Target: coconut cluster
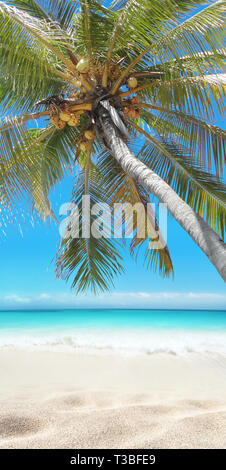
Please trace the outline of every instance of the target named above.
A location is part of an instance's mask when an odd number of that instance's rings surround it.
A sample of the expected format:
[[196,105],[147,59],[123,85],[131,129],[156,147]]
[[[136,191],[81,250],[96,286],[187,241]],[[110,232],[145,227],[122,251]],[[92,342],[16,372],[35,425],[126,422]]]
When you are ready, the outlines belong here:
[[[66,72],[71,83],[81,90],[85,92],[85,88],[83,86],[83,79],[88,78],[91,84],[94,82],[101,85],[103,76],[105,69],[105,64],[98,61],[91,64],[88,57],[81,57],[74,55],[74,63],[71,63],[71,70]],[[117,63],[109,64],[108,71],[108,78],[110,82],[110,85],[116,80],[118,79],[122,72],[121,67],[121,60]],[[130,76],[127,81],[127,85],[129,89],[134,89],[137,85],[137,80],[135,76]]]
[[140,98],[136,96],[133,97],[133,98],[126,100],[124,100],[123,104],[125,105],[123,108],[123,110],[124,114],[130,118],[135,119],[139,118],[140,116],[140,111],[139,107],[136,107],[137,104],[138,106],[140,102]]
[[94,131],[90,129],[91,130],[86,130],[84,133],[83,138],[87,140],[83,140],[80,145],[80,150],[85,151],[87,150],[88,146],[88,141],[92,141],[94,138]]
[[[103,86],[103,78],[106,71],[105,64],[98,61],[91,64],[89,58],[73,55],[70,67],[64,72],[69,82],[72,89],[71,93],[68,97],[75,99],[74,104],[78,101],[82,108],[74,112],[72,106],[68,104],[63,104],[59,106],[52,106],[50,117],[50,121],[54,124],[56,128],[61,130],[67,126],[75,127],[80,125],[80,115],[89,112],[92,108],[86,108],[82,109],[83,98],[87,97],[87,93],[90,93],[90,99],[95,101],[95,89],[98,90]],[[140,118],[140,111],[138,105],[140,102],[139,97],[135,96],[132,98],[124,100],[120,99],[116,102],[113,97],[113,106],[119,106],[127,117],[134,119]],[[117,63],[109,64],[107,76],[108,82],[107,88],[110,92],[112,86],[122,73],[121,66],[121,60]],[[83,151],[87,150],[89,143],[94,137],[94,132],[91,128],[84,131],[84,126],[81,124],[80,135],[81,133],[80,148]],[[129,92],[134,93],[138,83],[136,76],[129,76],[125,83]]]
[[56,128],[61,130],[65,128],[66,124],[67,124],[72,127],[78,126],[79,124],[79,116],[75,113],[73,113],[69,111],[62,111],[58,114],[53,112],[50,118],[50,121],[54,124]]

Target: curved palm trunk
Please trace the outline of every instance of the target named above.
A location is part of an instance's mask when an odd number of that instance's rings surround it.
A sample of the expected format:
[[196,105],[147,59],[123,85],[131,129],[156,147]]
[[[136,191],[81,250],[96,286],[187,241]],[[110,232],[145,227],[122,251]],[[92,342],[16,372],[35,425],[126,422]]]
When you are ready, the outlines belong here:
[[174,190],[163,180],[143,163],[134,156],[122,138],[119,131],[114,125],[109,114],[103,108],[99,113],[100,123],[113,155],[124,171],[132,177],[144,187],[152,194],[157,197],[160,202],[167,204],[167,208],[175,219],[179,223],[206,255],[224,280],[226,283],[226,246],[224,242],[200,216],[176,194]]

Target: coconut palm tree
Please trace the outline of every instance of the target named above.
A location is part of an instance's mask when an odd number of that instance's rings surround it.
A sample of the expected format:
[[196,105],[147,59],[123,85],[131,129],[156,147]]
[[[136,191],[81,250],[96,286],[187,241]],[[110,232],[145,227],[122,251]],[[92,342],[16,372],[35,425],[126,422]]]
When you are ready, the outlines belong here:
[[[225,56],[224,22],[226,1],[180,0],[115,0],[108,6],[97,0],[82,1],[62,0],[10,0],[0,3],[1,55],[0,97],[4,114],[0,129],[1,151],[0,181],[2,227],[10,215],[14,214],[19,199],[25,196],[32,200],[34,209],[44,218],[55,217],[48,195],[69,169],[74,173],[75,182],[72,193],[72,200],[82,211],[82,195],[89,195],[92,202],[106,202],[112,206],[118,202],[140,202],[147,214],[147,223],[152,229],[152,237],[161,239],[154,215],[147,211],[150,193],[166,204],[171,214],[207,256],[226,281],[226,250],[223,240],[225,220],[225,186],[222,179],[225,160],[226,132],[214,123],[224,119],[224,97],[226,76],[223,72]],[[123,270],[118,240],[102,237],[98,238],[91,236],[67,237],[62,240],[57,257],[57,272],[67,279],[73,275],[72,284],[78,291],[108,289],[115,275]],[[160,250],[147,246],[148,230],[143,238],[139,238],[135,221],[135,233],[130,245],[131,254],[143,253],[146,263],[164,276],[172,275],[173,269],[168,247],[163,243]]]

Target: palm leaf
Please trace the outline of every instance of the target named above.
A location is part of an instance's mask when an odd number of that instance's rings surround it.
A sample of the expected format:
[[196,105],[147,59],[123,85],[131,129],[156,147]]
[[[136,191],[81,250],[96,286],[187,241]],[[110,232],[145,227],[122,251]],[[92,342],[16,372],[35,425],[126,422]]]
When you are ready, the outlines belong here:
[[64,29],[71,28],[79,8],[79,2],[75,0],[17,0],[10,0],[8,3],[15,6],[19,9],[26,12],[35,17],[44,20],[57,23]]
[[[120,78],[117,80],[112,89],[112,93],[115,94],[124,78],[140,61],[145,60],[145,65],[147,61],[146,57],[149,53],[150,57],[151,65],[154,65],[177,58],[179,60],[181,56],[194,54],[198,52],[203,52],[211,49],[218,49],[222,47],[224,42],[224,26],[225,1],[219,0],[203,9],[196,14],[181,23],[177,18],[177,26],[175,27],[175,20],[171,21],[169,17],[164,31],[160,27],[160,38],[156,30],[154,37],[147,33],[146,46],[142,44],[144,33],[142,37],[139,33],[140,43],[139,45],[140,53],[136,53],[134,58],[123,71]],[[163,5],[160,10],[159,2],[157,8],[159,18],[162,14]],[[149,32],[148,25],[148,20],[149,16],[145,15],[146,22],[147,27],[146,31]]]
[[64,133],[57,131],[52,127],[45,129],[26,129],[23,124],[15,125],[5,129],[0,132],[1,161],[0,178],[1,195],[8,207],[27,195],[30,198],[34,207],[43,218],[50,217],[55,217],[48,197],[49,191],[61,180],[71,167],[73,158],[74,147],[78,134],[74,128],[67,128]]
[[113,28],[115,15],[106,8],[99,2],[94,0],[90,0],[89,2],[81,1],[81,7],[73,23],[73,36],[75,40],[73,47],[76,53],[82,56],[87,54],[92,55],[93,61],[98,61],[102,62],[105,56],[107,38]]
[[163,61],[172,58],[172,56],[179,58],[182,56],[206,51],[210,49],[213,50],[221,47],[225,40],[224,31],[225,8],[226,4],[225,1],[219,0],[213,3],[213,1],[203,9],[190,18],[185,21],[156,41],[152,46],[150,53],[156,59]]
[[[30,42],[34,44],[34,40],[46,50],[51,52],[60,62],[61,66],[63,64],[70,70],[74,70],[73,64],[67,59],[66,54],[67,48],[72,45],[72,41],[68,35],[63,30],[53,23],[50,23],[36,18],[23,11],[16,8],[1,1],[0,4],[0,22],[2,34],[2,43],[10,45],[11,41],[13,40],[19,35],[20,38],[26,39],[28,45]],[[21,41],[19,41],[18,45],[21,49]]]
[[[69,237],[62,240],[57,257],[57,275],[67,280],[73,275],[72,287],[78,292],[84,292],[89,289],[95,293],[99,290],[103,291],[109,289],[113,284],[114,277],[123,271],[120,263],[122,259],[119,253],[118,243],[108,238],[103,237],[99,238],[94,237],[91,230],[90,237],[84,237],[82,231],[81,222],[77,239]],[[100,187],[95,185],[94,182],[89,182],[89,187],[86,188],[85,176],[82,172],[77,179],[73,194],[72,202],[78,206],[80,219],[81,221],[82,213],[82,197],[88,189],[88,193],[90,197],[90,204],[92,205],[100,201],[103,202],[102,194],[100,194]],[[88,230],[89,223],[84,216],[82,220],[84,231]],[[91,225],[96,219],[91,215]]]
[[150,137],[150,144],[145,144],[140,153],[142,159],[150,168],[161,176],[168,184],[172,186],[179,196],[189,204],[200,216],[204,218],[211,227],[217,232],[223,236],[224,235],[226,212],[226,188],[224,184],[216,180],[214,176],[204,171],[192,158],[186,150],[178,147],[175,143],[167,142],[160,138]]
[[68,28],[72,28],[78,12],[79,8],[79,2],[75,0],[16,0],[10,0],[8,3],[29,14],[37,18],[51,22],[54,22],[59,24],[61,28],[67,30]]
[[[170,111],[175,109],[181,112],[202,117],[211,122],[216,120],[219,115],[223,120],[225,113],[225,106],[224,102],[225,98],[225,90],[224,86],[225,74],[213,74],[213,75],[183,78],[171,80],[158,79],[151,82],[146,80],[148,82],[133,90],[133,92],[138,94],[147,104],[151,104],[155,106],[160,106],[167,107]],[[125,92],[120,95],[125,98],[129,93]]]
[[84,0],[84,1],[81,2],[81,9],[84,22],[84,30],[86,41],[87,50],[87,54],[90,60],[91,60],[92,56],[92,46],[90,32],[90,23],[89,25],[90,19],[90,14],[88,6],[88,2]]
[[162,62],[162,63],[157,65],[153,65],[149,67],[150,72],[154,71],[158,66],[158,70],[162,72],[169,79],[184,77],[189,76],[194,76],[208,74],[218,73],[224,70],[226,56],[226,52],[225,48],[220,48],[201,52],[199,52],[177,58],[173,58],[172,60]]
[[158,107],[150,105],[142,104],[140,106],[150,110],[159,112],[158,117],[152,113],[142,112],[142,117],[148,125],[163,137],[173,139],[180,145],[185,146],[189,146],[190,152],[195,160],[208,172],[213,169],[213,161],[214,161],[216,177],[223,176],[223,169],[226,162],[226,131],[218,127],[208,123],[194,116],[175,110],[168,110],[163,107]]
[[[142,238],[138,238],[139,230],[137,233],[137,218],[132,216],[131,219],[126,220],[128,231],[135,231],[133,238],[130,245],[132,255],[134,254],[138,255],[139,250],[143,244],[147,245],[146,241],[150,243],[144,252],[144,261],[147,267],[159,272],[163,277],[173,274],[172,264],[168,248],[165,243],[161,234],[158,229],[158,224],[156,219],[147,209],[147,204],[149,200],[149,194],[119,167],[115,161],[108,152],[102,152],[99,156],[97,166],[105,182],[104,187],[105,197],[110,207],[114,208],[114,204],[119,204],[129,203],[133,206],[137,203],[142,204],[146,217],[147,224],[145,236]],[[154,240],[159,240],[159,248],[153,248],[150,238]]]

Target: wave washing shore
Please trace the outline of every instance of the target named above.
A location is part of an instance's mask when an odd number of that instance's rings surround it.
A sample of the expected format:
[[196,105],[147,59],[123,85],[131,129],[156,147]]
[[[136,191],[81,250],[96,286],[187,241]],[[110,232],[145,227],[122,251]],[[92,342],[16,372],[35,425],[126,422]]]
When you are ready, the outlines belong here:
[[135,448],[225,448],[226,438],[226,312],[115,310],[75,310],[77,311],[0,312],[0,448],[64,448],[97,449],[112,448],[116,449]]
[[212,353],[226,355],[226,311],[216,311],[130,310],[92,310],[28,311],[0,312],[0,348],[5,347],[35,350],[51,350],[68,352],[93,351],[100,353],[107,350],[128,355],[144,353],[149,354],[161,352],[166,352],[178,355],[191,352],[202,353]]

